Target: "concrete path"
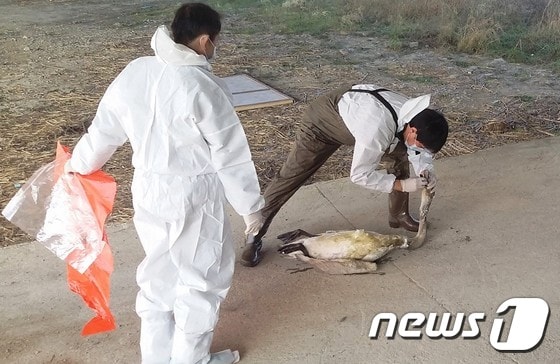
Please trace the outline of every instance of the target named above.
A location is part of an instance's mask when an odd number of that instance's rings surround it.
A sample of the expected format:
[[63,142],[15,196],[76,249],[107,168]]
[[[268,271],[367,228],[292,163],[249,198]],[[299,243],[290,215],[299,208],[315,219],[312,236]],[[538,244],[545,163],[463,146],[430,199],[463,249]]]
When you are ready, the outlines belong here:
[[[260,266],[250,269],[238,265],[231,291],[223,306],[214,342],[215,349],[235,348],[241,351],[243,363],[408,363],[412,361],[430,363],[560,363],[560,207],[560,138],[551,138],[486,150],[470,155],[437,160],[436,167],[440,181],[429,217],[428,243],[420,250],[393,252],[390,261],[380,264],[379,275],[329,276],[276,254],[277,234],[298,228],[317,233],[327,230],[363,228],[385,233],[394,232],[386,224],[386,195],[359,188],[345,179],[312,185],[300,190],[277,217],[266,239],[267,256]],[[119,327],[115,332],[83,338],[79,334],[82,326],[92,315],[66,287],[63,264],[35,242],[1,249],[0,257],[0,363],[139,363],[138,335],[139,321],[134,311],[136,288],[134,277],[135,267],[142,258],[140,246],[131,225],[111,226],[110,237],[115,256],[113,280],[112,307]],[[489,339],[498,306],[512,297],[538,297],[547,301],[551,312],[544,340],[535,350],[524,353],[501,353],[492,347]],[[476,339],[431,339],[424,333],[422,339],[385,338],[385,324],[377,340],[368,337],[373,317],[380,312],[393,312],[400,320],[407,312],[436,313],[485,313],[486,320],[479,322],[480,337]],[[233,215],[235,235],[241,249],[242,219]],[[511,322],[513,310],[502,317]]]

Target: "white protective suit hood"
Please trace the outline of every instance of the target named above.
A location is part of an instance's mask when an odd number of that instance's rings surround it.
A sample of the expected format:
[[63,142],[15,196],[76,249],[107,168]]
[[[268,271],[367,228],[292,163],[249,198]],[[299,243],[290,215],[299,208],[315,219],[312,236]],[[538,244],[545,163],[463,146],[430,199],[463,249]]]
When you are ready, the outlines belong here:
[[157,58],[166,64],[178,66],[185,65],[196,66],[200,66],[210,71],[213,70],[205,55],[200,55],[190,48],[182,44],[175,43],[170,32],[165,25],[160,25],[152,37],[151,42],[151,47],[154,51]]
[[409,123],[412,119],[422,111],[429,107],[431,95],[427,94],[422,96],[411,99],[405,102],[399,110],[398,115],[398,131],[403,130],[405,125]]

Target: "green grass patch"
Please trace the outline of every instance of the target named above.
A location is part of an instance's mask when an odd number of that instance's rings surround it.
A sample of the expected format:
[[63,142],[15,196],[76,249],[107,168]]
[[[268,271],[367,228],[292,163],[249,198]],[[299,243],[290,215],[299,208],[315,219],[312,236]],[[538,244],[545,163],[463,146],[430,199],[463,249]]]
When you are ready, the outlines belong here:
[[343,27],[339,27],[341,13],[336,5],[340,0],[315,1],[279,0],[219,0],[209,2],[225,15],[229,13],[235,13],[240,22],[244,23],[240,30],[246,33],[255,33],[259,31],[263,31],[285,34],[300,34],[305,33],[315,35],[320,35],[326,32],[340,31]]
[[134,27],[144,24],[154,24],[158,25],[163,24],[170,24],[175,12],[177,9],[176,5],[171,6],[167,5],[162,6],[158,5],[145,5],[147,6],[138,7],[135,12],[130,15],[129,19],[126,23],[127,26]]
[[460,60],[454,60],[454,64],[459,67],[463,68],[467,68],[473,65],[469,62]]
[[555,72],[560,73],[560,60],[558,60],[556,61],[551,63],[551,67]]
[[530,103],[535,101],[535,97],[534,96],[526,95],[521,95],[513,97],[525,103]]
[[285,34],[311,34],[317,36],[326,36],[330,33],[360,31],[372,36],[380,36],[388,38],[393,49],[403,49],[410,42],[457,51],[498,56],[514,62],[551,65],[554,69],[559,67],[560,51],[560,3],[542,0],[439,0],[289,0],[215,0],[207,2],[226,16],[231,15],[235,20],[232,31],[255,34],[262,32]]

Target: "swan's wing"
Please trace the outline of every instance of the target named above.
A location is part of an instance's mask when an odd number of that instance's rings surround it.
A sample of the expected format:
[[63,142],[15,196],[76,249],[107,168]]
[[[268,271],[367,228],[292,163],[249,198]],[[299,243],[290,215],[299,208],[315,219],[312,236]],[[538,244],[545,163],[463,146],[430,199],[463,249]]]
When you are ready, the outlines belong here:
[[327,260],[311,258],[299,253],[296,258],[311,265],[317,269],[326,273],[334,275],[364,274],[371,273],[377,271],[377,263],[351,259],[343,259]]

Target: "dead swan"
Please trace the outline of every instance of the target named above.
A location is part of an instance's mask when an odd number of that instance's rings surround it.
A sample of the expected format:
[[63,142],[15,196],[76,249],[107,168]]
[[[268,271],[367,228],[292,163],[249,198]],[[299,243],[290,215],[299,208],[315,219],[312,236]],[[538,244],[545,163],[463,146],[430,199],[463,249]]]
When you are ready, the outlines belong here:
[[422,246],[426,238],[427,222],[427,216],[434,194],[424,187],[421,194],[419,229],[417,235],[412,238],[401,235],[387,235],[361,230],[356,230],[332,232],[328,232],[318,235],[312,235],[300,229],[277,236],[286,244],[279,248],[279,252],[306,262],[323,271],[330,274],[353,274],[374,272],[377,268],[375,261],[396,248],[403,248],[416,249]]

